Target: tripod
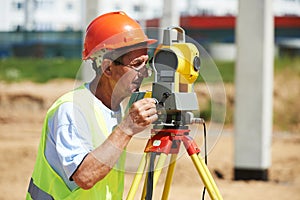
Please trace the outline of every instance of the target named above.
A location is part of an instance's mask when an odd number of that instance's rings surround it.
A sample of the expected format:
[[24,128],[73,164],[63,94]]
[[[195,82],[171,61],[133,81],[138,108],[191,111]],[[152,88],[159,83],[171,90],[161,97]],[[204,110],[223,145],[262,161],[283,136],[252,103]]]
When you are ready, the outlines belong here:
[[[141,200],[145,199],[148,200],[152,199],[152,194],[162,170],[162,168],[167,158],[168,154],[172,154],[171,155],[161,200],[162,199],[164,200],[168,199],[169,194],[173,176],[176,164],[176,160],[179,150],[180,144],[183,143],[187,152],[191,158],[196,169],[204,185],[208,192],[211,199],[221,200],[223,199],[217,187],[215,182],[206,165],[200,155],[200,150],[195,142],[192,137],[188,136],[190,131],[187,126],[164,126],[160,128],[156,125],[151,131],[152,136],[148,141],[142,158],[136,174],[133,181],[126,200],[133,200],[135,196],[137,190],[147,163],[149,163],[149,171],[146,176],[143,190]],[[160,156],[159,157],[154,170],[154,161],[156,156]]]

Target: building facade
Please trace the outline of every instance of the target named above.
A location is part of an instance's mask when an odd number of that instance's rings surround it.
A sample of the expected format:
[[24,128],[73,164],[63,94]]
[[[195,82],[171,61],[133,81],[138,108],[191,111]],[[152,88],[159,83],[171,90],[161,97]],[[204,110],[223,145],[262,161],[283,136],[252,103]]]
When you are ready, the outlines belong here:
[[[100,14],[108,11],[117,10],[123,10],[128,13],[131,17],[141,21],[146,19],[161,18],[164,0],[154,0],[151,4],[146,1],[134,0],[1,0],[0,15],[1,20],[0,27],[0,31],[16,31],[20,30],[37,31],[64,31],[69,30],[74,31],[78,31],[83,29],[85,25],[84,21],[87,4],[97,2],[95,5]],[[180,12],[182,16],[186,15],[190,16],[201,15],[228,16],[233,15],[237,15],[238,7],[238,0],[174,0],[176,1],[178,12]],[[273,5],[274,15],[279,16],[291,15],[296,16],[300,16],[300,0],[273,0]]]
[[81,30],[81,25],[82,1],[74,0],[2,0],[0,10],[2,21],[0,24],[0,31],[20,31],[24,30],[33,31],[48,31],[77,30]]

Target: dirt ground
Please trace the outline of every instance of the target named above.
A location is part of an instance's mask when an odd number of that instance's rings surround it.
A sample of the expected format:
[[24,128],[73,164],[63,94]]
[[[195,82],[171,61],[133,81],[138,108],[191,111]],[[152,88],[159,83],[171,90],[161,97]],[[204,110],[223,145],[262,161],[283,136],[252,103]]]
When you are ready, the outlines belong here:
[[[0,200],[7,200],[24,199],[34,164],[44,117],[47,109],[56,98],[73,87],[74,82],[71,80],[57,80],[44,84],[36,84],[28,82],[20,84],[16,83],[12,84],[8,84],[0,83],[0,191]],[[226,127],[223,131],[219,139],[214,148],[210,149],[209,158],[209,168],[212,173],[224,199],[262,200],[263,199],[281,200],[286,199],[300,199],[300,134],[294,133],[286,133],[274,132],[272,139],[272,163],[269,169],[269,181],[265,182],[261,181],[233,181],[233,156],[234,158],[233,145],[234,141],[232,128]],[[203,185],[195,170],[189,157],[185,154],[178,160],[169,199],[201,199]],[[143,151],[143,144],[132,141],[128,148],[139,153]],[[131,182],[133,173],[127,173],[125,191],[126,195]],[[162,189],[161,185],[164,180],[160,180],[155,191],[155,199],[159,199],[159,194]],[[222,175],[222,178],[216,176],[216,172]],[[214,139],[210,135],[207,140]],[[162,178],[164,177],[165,170],[164,168]]]

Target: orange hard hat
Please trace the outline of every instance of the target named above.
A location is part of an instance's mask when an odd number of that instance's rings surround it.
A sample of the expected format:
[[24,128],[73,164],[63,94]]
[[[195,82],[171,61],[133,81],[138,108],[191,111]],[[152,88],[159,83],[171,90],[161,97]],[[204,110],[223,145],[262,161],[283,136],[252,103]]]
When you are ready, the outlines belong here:
[[85,60],[89,58],[94,53],[102,49],[106,49],[111,50],[134,45],[145,42],[149,45],[154,43],[158,40],[152,39],[148,39],[141,27],[137,22],[128,16],[122,10],[117,12],[112,12],[104,14],[96,18],[91,22],[87,28],[84,43],[84,48],[82,54],[82,59]]

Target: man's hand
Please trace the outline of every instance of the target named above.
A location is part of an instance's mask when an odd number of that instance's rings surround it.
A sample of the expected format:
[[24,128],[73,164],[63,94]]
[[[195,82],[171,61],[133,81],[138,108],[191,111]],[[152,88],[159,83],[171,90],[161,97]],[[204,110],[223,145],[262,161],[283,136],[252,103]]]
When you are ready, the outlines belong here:
[[142,131],[147,128],[150,124],[158,119],[157,111],[156,107],[156,103],[155,99],[151,98],[145,98],[133,103],[127,115],[119,125],[119,128],[127,134],[127,135],[132,136]]

